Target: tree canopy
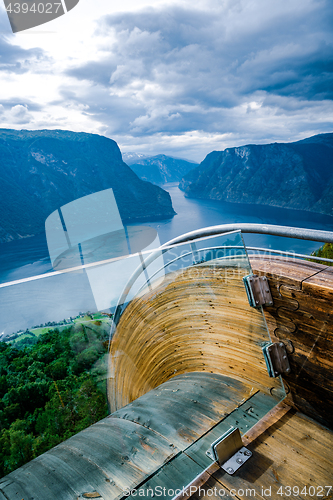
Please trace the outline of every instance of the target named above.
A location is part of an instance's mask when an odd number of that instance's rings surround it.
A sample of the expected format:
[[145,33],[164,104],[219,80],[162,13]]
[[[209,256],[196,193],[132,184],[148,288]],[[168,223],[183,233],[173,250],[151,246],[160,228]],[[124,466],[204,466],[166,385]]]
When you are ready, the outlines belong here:
[[70,326],[60,333],[58,329],[49,331],[38,338],[26,338],[14,345],[0,342],[0,478],[54,446],[106,416],[108,412],[106,394],[106,361],[107,341],[105,331],[100,327],[101,322],[92,322],[89,326],[78,324]]

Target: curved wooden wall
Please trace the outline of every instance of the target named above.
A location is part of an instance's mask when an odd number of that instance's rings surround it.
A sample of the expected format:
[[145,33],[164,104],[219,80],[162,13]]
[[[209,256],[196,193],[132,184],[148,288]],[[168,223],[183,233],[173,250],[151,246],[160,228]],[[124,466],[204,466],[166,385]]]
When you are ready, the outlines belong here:
[[241,277],[248,273],[247,269],[215,267],[202,264],[187,269],[169,274],[160,286],[131,302],[124,311],[111,344],[110,357],[109,400],[112,412],[122,407],[176,375],[191,372],[208,372],[225,375],[252,385],[254,391],[258,390],[278,394],[277,387],[281,386],[280,381],[268,377],[261,347],[269,338],[261,312],[250,307]]

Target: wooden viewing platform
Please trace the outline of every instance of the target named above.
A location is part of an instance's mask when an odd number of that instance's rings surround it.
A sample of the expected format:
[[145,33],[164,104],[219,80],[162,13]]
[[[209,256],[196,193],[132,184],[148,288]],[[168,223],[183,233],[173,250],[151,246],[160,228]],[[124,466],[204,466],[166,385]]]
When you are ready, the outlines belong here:
[[[238,498],[281,499],[288,495],[288,487],[296,488],[290,497],[307,500],[311,497],[328,499],[333,497],[333,489],[324,488],[333,485],[333,397],[332,355],[333,325],[332,320],[333,268],[305,261],[292,261],[282,258],[252,257],[251,264],[254,272],[268,277],[274,305],[263,309],[272,340],[278,339],[286,344],[292,372],[282,378],[288,394],[283,403],[278,403],[282,396],[279,379],[269,378],[260,345],[269,338],[260,311],[249,307],[244,286],[234,268],[213,268],[205,263],[169,274],[160,285],[130,303],[123,313],[111,345],[109,391],[112,414],[0,480],[0,500],[59,500],[91,498],[118,499],[128,496],[126,492],[135,489],[130,498],[149,496],[150,488],[165,487],[165,493],[160,498],[175,498],[167,492],[192,485],[185,496],[195,498]],[[231,477],[210,460],[206,453],[211,443],[233,425],[239,427],[244,441],[254,456]],[[223,286],[226,279],[229,284],[227,295]],[[201,493],[194,492],[201,485]]]

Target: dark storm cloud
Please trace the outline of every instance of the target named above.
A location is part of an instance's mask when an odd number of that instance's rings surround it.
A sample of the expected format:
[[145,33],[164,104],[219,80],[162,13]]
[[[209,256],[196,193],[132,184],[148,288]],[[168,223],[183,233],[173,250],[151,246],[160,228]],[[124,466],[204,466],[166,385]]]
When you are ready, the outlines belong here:
[[[150,8],[140,12],[107,16],[102,20],[98,34],[107,38],[111,34],[109,47],[106,42],[103,51],[109,51],[109,57],[101,61],[91,61],[81,66],[68,70],[67,74],[81,80],[86,80],[105,89],[99,91],[108,101],[121,94],[122,106],[126,101],[124,118],[118,132],[122,131],[128,118],[127,128],[134,134],[144,134],[157,132],[174,133],[198,129],[211,131],[240,126],[230,114],[230,110],[261,96],[264,107],[269,105],[268,96],[289,98],[277,100],[281,111],[297,106],[298,101],[304,109],[314,101],[332,99],[333,82],[333,10],[331,1],[317,0],[281,2],[287,8],[277,7],[272,1],[251,3],[257,7],[251,10],[248,2],[236,0],[216,9],[199,10],[194,8],[168,7],[161,9]],[[277,8],[276,14],[269,13],[272,8]]]
[[101,85],[108,86],[110,82],[111,75],[116,68],[116,63],[114,66],[109,58],[106,62],[100,62],[92,61],[79,68],[73,68],[67,71],[67,75],[72,76],[80,80],[92,80],[96,83]]
[[58,100],[50,102],[50,105],[55,106],[60,105],[64,108],[68,107],[72,107],[76,108],[80,107],[82,115],[91,116],[100,123],[105,124],[111,135],[115,131],[125,134],[129,132],[129,123],[133,121],[137,116],[145,113],[145,107],[134,99],[127,97],[111,96],[105,87],[95,86],[92,93],[91,89],[83,90],[78,94],[74,86],[70,89],[68,85],[58,88],[59,98]]

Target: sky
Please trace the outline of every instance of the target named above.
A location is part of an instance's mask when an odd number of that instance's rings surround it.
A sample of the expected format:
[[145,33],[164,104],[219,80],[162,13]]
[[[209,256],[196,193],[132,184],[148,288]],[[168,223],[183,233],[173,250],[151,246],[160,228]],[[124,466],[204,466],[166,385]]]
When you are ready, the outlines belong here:
[[124,0],[117,2],[110,0],[80,0],[79,4],[66,14],[39,27],[13,34],[2,2],[0,8],[0,127],[18,129],[59,129],[95,133],[115,139],[122,152],[133,152],[151,155],[162,153],[201,162],[209,152],[246,144],[296,141],[316,134],[333,132],[333,0],[150,0]]

